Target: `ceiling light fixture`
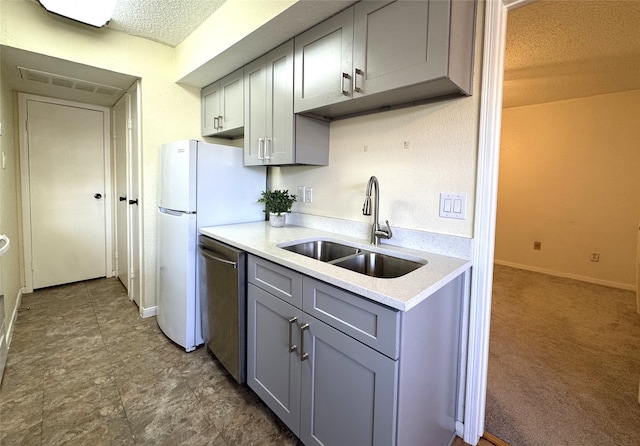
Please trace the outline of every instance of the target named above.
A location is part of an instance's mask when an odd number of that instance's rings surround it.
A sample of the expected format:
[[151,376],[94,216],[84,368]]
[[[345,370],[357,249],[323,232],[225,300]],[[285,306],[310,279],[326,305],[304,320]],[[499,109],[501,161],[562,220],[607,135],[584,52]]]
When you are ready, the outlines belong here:
[[116,0],[38,0],[41,5],[48,11],[98,28],[103,26],[108,23],[111,18],[115,6]]

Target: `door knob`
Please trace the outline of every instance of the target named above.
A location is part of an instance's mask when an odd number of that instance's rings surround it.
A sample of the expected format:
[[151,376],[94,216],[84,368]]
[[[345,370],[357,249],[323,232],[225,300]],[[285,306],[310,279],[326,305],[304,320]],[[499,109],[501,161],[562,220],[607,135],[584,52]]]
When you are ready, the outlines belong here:
[[134,205],[138,205],[138,199],[134,199],[136,200],[129,200],[129,204],[131,205],[136,204]]
[[119,201],[126,201],[127,197],[126,199],[126,196],[120,196],[119,199]]
[[94,196],[95,199],[100,199],[102,198],[102,194],[98,193],[97,192]]

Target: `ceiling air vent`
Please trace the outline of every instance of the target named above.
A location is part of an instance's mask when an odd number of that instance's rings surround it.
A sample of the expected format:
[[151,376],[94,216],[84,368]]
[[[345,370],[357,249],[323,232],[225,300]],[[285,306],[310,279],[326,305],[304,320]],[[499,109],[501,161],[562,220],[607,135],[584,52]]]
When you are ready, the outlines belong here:
[[55,74],[27,68],[23,67],[18,67],[20,75],[23,80],[43,83],[61,87],[73,89],[91,93],[109,96],[115,96],[123,91],[120,88],[91,82]]

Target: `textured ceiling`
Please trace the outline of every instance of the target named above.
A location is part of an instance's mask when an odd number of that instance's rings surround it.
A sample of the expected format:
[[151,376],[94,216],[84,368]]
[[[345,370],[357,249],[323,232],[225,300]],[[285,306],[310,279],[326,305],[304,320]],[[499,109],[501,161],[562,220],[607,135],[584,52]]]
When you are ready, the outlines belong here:
[[509,107],[533,104],[631,90],[640,89],[640,0],[623,1],[609,0],[600,1],[588,0],[576,1],[542,0],[509,12],[508,17],[503,106]]
[[[547,102],[629,90],[640,89],[640,0],[540,0],[509,12],[505,61],[504,106],[509,107]],[[225,0],[119,0],[109,28],[163,43],[172,46],[177,45],[223,4]],[[115,80],[108,82],[85,67],[77,64],[64,64],[60,61],[24,52],[3,51],[2,62],[16,66],[20,65],[95,82],[118,86],[132,83],[132,78],[117,79],[117,73],[111,73]],[[286,28],[289,32],[297,26],[303,29],[331,14],[327,11],[317,10],[320,4],[329,5],[350,2],[329,0],[317,1],[304,0],[309,11],[306,17],[293,16]],[[258,51],[267,52],[259,45],[268,46],[264,34],[248,42]],[[23,91],[29,90],[29,82],[22,82],[19,88]],[[248,48],[240,50],[229,49],[229,53],[241,53]],[[218,60],[224,57],[219,57],[213,62],[218,66],[225,64]]]
[[179,44],[225,2],[225,0],[118,0],[111,20],[107,27],[115,30],[124,32],[131,35],[142,37],[174,47]]

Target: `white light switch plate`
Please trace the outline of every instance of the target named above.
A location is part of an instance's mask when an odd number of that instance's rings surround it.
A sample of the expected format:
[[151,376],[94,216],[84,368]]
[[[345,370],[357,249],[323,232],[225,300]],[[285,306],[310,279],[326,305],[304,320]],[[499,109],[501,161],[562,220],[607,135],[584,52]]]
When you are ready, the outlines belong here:
[[440,209],[439,216],[445,218],[466,219],[466,194],[450,194],[440,193]]

